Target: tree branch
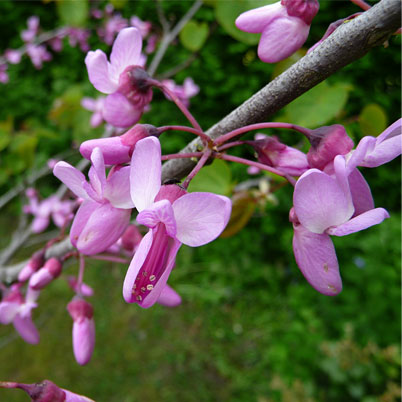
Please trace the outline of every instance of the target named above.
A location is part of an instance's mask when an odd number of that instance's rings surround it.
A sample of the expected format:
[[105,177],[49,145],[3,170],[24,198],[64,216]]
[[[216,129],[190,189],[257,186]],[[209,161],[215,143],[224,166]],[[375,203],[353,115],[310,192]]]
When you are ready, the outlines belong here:
[[[293,100],[325,79],[346,65],[363,56],[372,48],[382,44],[399,28],[401,15],[401,5],[400,0],[383,0],[365,13],[349,22],[340,26],[337,30],[312,52],[305,56],[223,119],[208,130],[207,134],[214,139],[227,132],[243,126],[264,121]],[[183,177],[196,165],[188,159],[175,159],[163,164],[163,180],[172,177]],[[10,266],[0,268],[0,282],[10,282],[14,280],[26,262]],[[61,242],[49,248],[46,253],[46,258],[63,255],[72,249],[71,241],[67,238]],[[196,139],[180,152],[195,152],[202,143]]]
[[[225,133],[243,126],[264,121],[295,99],[343,67],[362,57],[371,49],[384,43],[400,26],[401,14],[401,0],[382,0],[370,9],[351,21],[342,25],[313,51],[305,56],[236,109],[208,130],[207,133],[211,138],[215,139]],[[177,159],[166,162],[163,166],[162,176],[163,180],[171,178],[181,178],[188,174],[194,166],[194,162],[188,159]],[[181,152],[186,153],[194,152],[202,146],[201,142],[197,139],[186,146]]]

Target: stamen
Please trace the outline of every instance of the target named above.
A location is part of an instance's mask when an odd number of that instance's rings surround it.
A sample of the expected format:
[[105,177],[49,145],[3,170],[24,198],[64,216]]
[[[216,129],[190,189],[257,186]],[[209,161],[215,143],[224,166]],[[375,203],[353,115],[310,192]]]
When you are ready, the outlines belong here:
[[149,281],[153,281],[157,278],[156,277],[155,275],[151,275],[149,279],[151,280]]
[[152,290],[153,289],[153,285],[152,284],[148,284],[147,286],[147,290]]

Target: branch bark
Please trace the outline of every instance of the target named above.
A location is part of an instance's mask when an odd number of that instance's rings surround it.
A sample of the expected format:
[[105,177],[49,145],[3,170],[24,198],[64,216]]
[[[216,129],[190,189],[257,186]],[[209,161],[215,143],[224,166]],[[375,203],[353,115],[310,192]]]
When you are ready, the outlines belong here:
[[[400,0],[382,0],[365,13],[340,27],[318,47],[312,52],[308,54],[207,131],[208,135],[214,139],[227,132],[243,126],[264,121],[296,98],[348,64],[362,57],[371,49],[384,43],[400,26],[401,14],[401,5]],[[183,177],[191,171],[195,164],[187,159],[175,159],[163,164],[163,179],[174,177]],[[0,268],[0,282],[10,282],[15,279],[26,262]],[[68,238],[62,242],[54,245],[46,252],[46,257],[61,256],[73,248]],[[181,153],[194,152],[203,144],[197,139],[188,144]]]
[[[362,57],[371,49],[382,44],[399,28],[401,19],[401,0],[382,0],[370,9],[351,21],[342,25],[313,51],[305,56],[207,131],[208,136],[214,139],[227,132],[243,126],[264,121],[295,99],[345,66]],[[176,159],[166,162],[163,166],[162,176],[163,180],[171,178],[181,178],[188,174],[195,165],[190,159]],[[180,152],[185,153],[194,152],[202,146],[201,140],[195,139]]]

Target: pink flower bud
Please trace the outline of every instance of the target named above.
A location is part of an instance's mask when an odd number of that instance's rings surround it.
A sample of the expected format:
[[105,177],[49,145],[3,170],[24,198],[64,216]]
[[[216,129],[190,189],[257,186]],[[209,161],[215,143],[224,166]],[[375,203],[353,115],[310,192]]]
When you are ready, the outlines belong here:
[[311,167],[323,170],[328,163],[332,162],[337,155],[346,155],[353,147],[353,142],[342,125],[334,125],[330,126],[323,126],[311,131],[307,136],[312,146],[308,152],[307,159]]
[[313,19],[317,13],[319,9],[319,4],[317,0],[281,0],[281,4],[286,7],[288,15],[300,18],[307,24],[310,25]]
[[130,225],[126,230],[121,239],[123,248],[131,253],[135,251],[136,251],[137,248],[143,237],[138,229],[136,225]]
[[93,317],[93,309],[91,304],[80,298],[75,298],[68,304],[67,308],[74,322],[73,325],[73,331],[72,335],[73,341],[73,348],[76,361],[81,365],[87,364],[90,360],[93,352],[95,341],[95,327]]
[[54,258],[50,258],[41,269],[32,275],[29,282],[30,287],[35,290],[39,290],[43,288],[53,280],[59,276],[62,271],[62,264],[58,259]]
[[80,152],[84,158],[90,160],[91,155],[93,150],[98,146],[101,150],[104,158],[105,164],[110,165],[121,164],[129,162],[136,143],[140,140],[151,135],[159,137],[160,134],[157,128],[151,125],[145,124],[137,124],[121,136],[108,138],[102,138],[90,140],[83,142],[80,147]]
[[31,276],[36,271],[43,266],[44,260],[44,252],[45,251],[41,250],[33,254],[33,255],[29,261],[20,272],[18,276],[18,280],[21,282],[24,282],[28,280]]
[[41,381],[43,382],[32,384],[25,384],[13,382],[0,382],[0,387],[5,388],[18,388],[23,390],[28,393],[31,398],[32,402],[94,402],[94,401],[86,397],[76,394],[64,389],[59,388],[56,384],[48,380]]
[[248,141],[247,143],[253,146],[257,152],[259,161],[264,164],[277,168],[287,174],[294,176],[299,176],[305,172],[309,167],[306,155],[302,152],[292,147],[287,146],[279,141],[276,137],[268,137],[254,141]]
[[78,282],[75,276],[69,276],[67,279],[69,286],[77,293],[83,294],[81,295],[85,297],[90,297],[94,295],[94,290],[88,285],[84,283],[81,284],[81,288],[79,292],[78,287]]

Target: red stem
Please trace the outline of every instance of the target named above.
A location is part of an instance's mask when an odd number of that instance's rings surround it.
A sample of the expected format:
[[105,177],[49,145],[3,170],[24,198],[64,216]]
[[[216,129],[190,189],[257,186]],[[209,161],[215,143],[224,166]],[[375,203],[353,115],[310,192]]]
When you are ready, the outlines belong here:
[[225,144],[218,148],[219,153],[220,152],[227,149],[231,148],[235,146],[247,144],[246,143],[245,141],[235,141],[233,142],[232,142]]
[[193,128],[184,126],[178,126],[175,125],[171,126],[166,126],[158,127],[158,130],[161,134],[165,131],[172,130],[188,132],[196,135],[200,137],[204,142],[205,143],[212,143],[212,139],[203,132]]
[[355,4],[361,8],[366,11],[372,7],[364,1],[362,0],[351,0],[351,2]]
[[305,135],[309,134],[309,130],[300,126],[294,125],[289,123],[273,122],[267,123],[259,123],[246,126],[240,128],[232,131],[223,135],[219,137],[214,141],[214,146],[218,146],[226,142],[232,138],[241,134],[254,130],[269,128],[278,128],[291,129],[299,132]]
[[212,151],[208,149],[204,152],[202,156],[196,165],[193,169],[189,174],[186,179],[183,183],[182,186],[186,189],[187,189],[190,182],[203,166],[211,155]]

